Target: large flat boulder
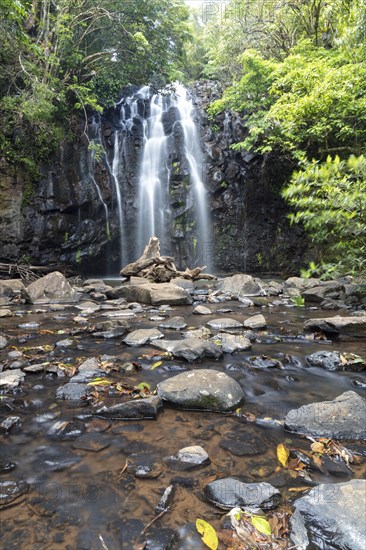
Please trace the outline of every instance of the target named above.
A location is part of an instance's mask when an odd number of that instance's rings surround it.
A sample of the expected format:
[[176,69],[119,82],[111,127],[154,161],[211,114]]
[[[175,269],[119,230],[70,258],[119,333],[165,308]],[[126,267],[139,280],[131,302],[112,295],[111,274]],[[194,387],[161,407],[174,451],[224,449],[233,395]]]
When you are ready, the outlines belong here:
[[293,432],[311,435],[317,437],[326,437],[338,439],[362,440],[366,440],[366,400],[353,391],[347,391],[331,401],[325,401],[302,406],[298,409],[294,409],[289,411],[285,418],[285,428]]
[[33,282],[27,287],[27,291],[30,297],[30,302],[35,303],[76,302],[79,300],[79,296],[77,292],[75,292],[65,277],[59,272],[55,271]]
[[364,550],[366,546],[366,519],[365,515],[366,507],[366,481],[361,479],[356,479],[343,483],[321,484],[314,488],[306,495],[294,502],[295,511],[291,519],[292,530],[291,540],[297,550],[306,550],[312,548],[322,548],[332,550],[338,549],[343,550]]
[[265,296],[266,292],[264,289],[262,282],[258,279],[254,278],[250,275],[244,274],[237,274],[230,277],[223,278],[218,284],[218,288],[224,292],[229,293],[237,297],[242,296]]
[[304,328],[307,330],[320,331],[331,336],[343,335],[349,337],[362,338],[366,338],[366,314],[363,316],[357,316],[343,317],[338,315],[333,317],[313,319],[310,319],[304,323]]
[[116,297],[117,293],[119,298],[124,298],[129,301],[155,305],[190,305],[194,301],[188,291],[178,286],[171,283],[151,283],[147,282],[140,284],[126,284],[118,287],[118,293],[116,289],[113,296]]
[[150,342],[152,346],[161,350],[169,352],[176,358],[182,358],[190,362],[200,360],[207,356],[216,359],[222,356],[222,351],[220,347],[213,342],[191,337],[193,338],[187,338],[183,340],[163,340]]
[[239,384],[226,374],[218,371],[206,369],[185,372],[163,381],[157,385],[157,393],[163,400],[181,408],[200,409],[219,411],[228,411],[233,409],[239,405],[245,396]]

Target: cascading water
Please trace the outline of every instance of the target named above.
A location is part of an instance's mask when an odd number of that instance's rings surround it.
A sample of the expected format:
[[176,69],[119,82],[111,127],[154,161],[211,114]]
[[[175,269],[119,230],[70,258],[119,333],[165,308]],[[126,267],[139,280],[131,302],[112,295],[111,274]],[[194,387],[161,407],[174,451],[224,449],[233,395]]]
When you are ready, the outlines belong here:
[[172,255],[181,266],[199,264],[210,265],[209,249],[210,245],[210,236],[207,201],[203,173],[203,157],[200,145],[198,128],[194,121],[193,103],[183,85],[175,84],[172,88],[159,93],[146,85],[128,97],[124,96],[116,106],[111,130],[108,138],[101,137],[100,128],[96,134],[95,122],[90,127],[94,142],[103,145],[103,160],[109,174],[110,186],[115,197],[114,216],[110,206],[110,216],[115,255],[119,258],[116,269],[139,257],[151,236],[156,236],[160,239],[162,253]]
[[[99,200],[103,207],[105,213],[106,229],[106,233],[109,239],[110,232],[109,215],[108,208],[106,203],[103,199],[101,191],[97,182],[94,176],[95,165],[96,161],[96,148],[92,147],[89,147],[88,156],[88,175],[94,187]],[[89,129],[90,139],[90,144],[100,146],[102,146],[101,133],[101,125],[100,120],[97,121],[94,116]]]

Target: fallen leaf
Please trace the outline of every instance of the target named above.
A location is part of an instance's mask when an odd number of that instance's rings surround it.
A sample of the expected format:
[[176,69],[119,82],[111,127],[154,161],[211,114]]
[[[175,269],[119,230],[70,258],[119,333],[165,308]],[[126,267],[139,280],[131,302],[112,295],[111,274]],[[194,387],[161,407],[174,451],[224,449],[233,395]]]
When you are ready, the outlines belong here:
[[152,366],[151,364],[150,370],[153,370],[158,367],[162,365],[163,362],[162,361],[159,361],[155,362]]
[[314,453],[323,454],[325,450],[324,445],[320,442],[316,442],[315,440],[315,442],[311,444],[311,449]]
[[102,378],[95,378],[95,379],[91,381],[86,385],[97,386],[107,386],[111,385],[111,382],[109,380]]
[[267,520],[263,517],[255,515],[251,517],[251,522],[254,527],[261,533],[266,534],[264,535],[270,536],[272,531],[271,532],[271,527]]
[[282,443],[279,443],[277,447],[277,457],[282,466],[286,468],[287,466],[288,459],[290,455],[290,452],[286,445]]
[[199,534],[201,534],[203,543],[211,550],[217,550],[218,546],[218,538],[215,529],[207,522],[201,519],[196,519],[196,528]]

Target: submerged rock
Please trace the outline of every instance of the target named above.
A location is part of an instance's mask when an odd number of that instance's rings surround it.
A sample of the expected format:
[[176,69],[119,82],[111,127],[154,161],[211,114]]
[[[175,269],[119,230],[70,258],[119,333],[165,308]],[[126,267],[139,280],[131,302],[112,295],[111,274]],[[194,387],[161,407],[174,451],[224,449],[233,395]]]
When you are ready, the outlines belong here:
[[219,346],[218,346],[212,342],[191,337],[183,340],[167,340],[155,341],[151,343],[152,346],[161,350],[170,352],[174,357],[183,358],[189,362],[191,362],[202,359],[205,357],[211,357],[217,359],[222,356],[222,351]]
[[69,383],[59,387],[56,392],[56,397],[60,399],[73,400],[79,400],[86,397],[93,391],[93,387],[86,384],[69,382]]
[[59,272],[55,271],[33,282],[27,287],[27,291],[30,297],[30,302],[35,303],[70,302],[75,302],[79,300],[79,296],[77,292],[75,292],[65,277]]
[[0,482],[0,507],[12,503],[24,495],[28,493],[29,489],[29,485],[26,481],[5,480]]
[[128,460],[128,464],[127,471],[135,477],[139,478],[148,479],[154,479],[158,477],[162,473],[163,469],[163,465],[158,458],[150,453],[143,452],[141,453],[136,453],[129,455]]
[[200,446],[191,446],[180,449],[175,455],[165,458],[165,460],[170,467],[176,470],[185,471],[204,466],[208,465],[210,461],[209,457],[206,451]]
[[329,484],[322,484],[314,488],[306,495],[294,502],[295,511],[291,519],[292,530],[291,539],[297,550],[306,550],[310,548],[322,548],[332,550],[364,550],[366,546],[365,514],[366,506],[366,480],[356,479],[345,483]]
[[274,508],[279,504],[281,497],[280,491],[267,482],[258,483],[246,483],[234,478],[228,477],[211,482],[204,488],[204,494],[207,500],[224,509],[231,509],[235,507],[247,507],[260,508],[264,510]]
[[105,416],[109,418],[121,420],[126,419],[141,419],[148,418],[152,419],[156,418],[163,407],[163,404],[161,398],[157,396],[139,399],[109,406],[104,406],[96,410],[94,414],[101,416]]
[[199,370],[185,372],[161,382],[157,386],[157,394],[164,400],[178,407],[194,409],[205,409],[217,411],[227,411],[231,410],[240,404],[244,397],[244,394],[239,384],[233,379],[224,373],[213,370],[203,369]]
[[332,401],[325,401],[302,406],[298,409],[291,410],[285,417],[285,427],[290,431],[299,433],[312,435],[316,437],[328,437],[338,439],[366,439],[366,400],[353,391],[347,391],[336,398]]

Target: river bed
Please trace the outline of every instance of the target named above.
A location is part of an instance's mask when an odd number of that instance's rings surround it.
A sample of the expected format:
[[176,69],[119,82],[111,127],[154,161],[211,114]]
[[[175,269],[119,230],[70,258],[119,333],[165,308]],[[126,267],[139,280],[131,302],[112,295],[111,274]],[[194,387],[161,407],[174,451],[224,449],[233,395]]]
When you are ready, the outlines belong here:
[[[70,334],[78,327],[72,319],[81,312],[69,305],[58,311],[52,311],[49,305],[35,306],[10,306],[13,316],[1,319],[1,329],[9,342],[1,352],[1,361],[7,365],[9,350],[22,351],[31,363],[57,361],[73,366],[92,356],[108,363],[108,356],[116,357],[120,363],[131,363],[139,367],[128,374],[113,370],[105,375],[109,381],[134,386],[146,381],[153,392],[157,383],[188,369],[212,369],[225,372],[240,383],[246,398],[239,411],[227,413],[181,410],[166,405],[156,420],[110,420],[89,415],[92,405],[87,400],[76,402],[56,398],[57,389],[68,382],[68,377],[46,372],[28,375],[13,396],[4,392],[0,403],[3,420],[10,416],[19,417],[19,423],[2,435],[1,462],[12,465],[1,474],[0,481],[13,480],[27,483],[29,489],[2,509],[1,547],[8,550],[64,548],[68,550],[121,549],[131,550],[135,548],[197,550],[204,547],[193,525],[197,518],[205,519],[218,530],[226,512],[204,500],[203,487],[212,480],[234,475],[250,482],[268,482],[281,491],[280,508],[291,513],[293,501],[309,488],[321,483],[336,483],[365,477],[365,459],[358,443],[352,446],[360,455],[351,469],[341,466],[310,470],[308,478],[292,476],[279,464],[276,452],[278,444],[284,443],[290,448],[310,450],[310,440],[284,430],[282,421],[289,410],[310,403],[333,399],[349,389],[364,396],[366,380],[362,372],[332,372],[307,364],[306,356],[319,350],[334,350],[366,357],[366,339],[337,342],[315,338],[303,330],[305,319],[324,316],[324,312],[316,308],[280,306],[244,309],[238,301],[210,304],[213,317],[227,317],[241,321],[256,313],[262,313],[267,321],[267,329],[257,331],[251,350],[228,354],[217,360],[207,359],[193,363],[161,356],[149,345],[128,348],[120,338],[107,340],[93,337],[90,333]],[[165,459],[186,446],[199,445],[208,453],[210,463],[200,468],[185,471],[171,465]],[[208,322],[206,316],[192,315],[192,306],[175,306],[158,314],[166,317],[178,315],[184,318],[189,327],[199,327]],[[149,306],[145,306],[129,322],[132,328],[156,328],[159,322],[148,319],[157,315]],[[142,478],[134,474],[133,463],[146,457],[153,463],[152,477]],[[168,511],[156,520],[158,504],[166,488],[173,484],[174,492]],[[259,368],[253,365],[253,356],[280,359],[283,368]],[[89,325],[106,320],[105,313],[116,311],[116,306],[104,303],[99,311],[88,315]],[[117,399],[111,388],[97,387],[99,403],[105,404]],[[180,338],[180,331],[160,329],[168,339]],[[72,423],[69,437],[57,430],[61,423]],[[73,342],[71,347],[55,346],[56,342],[70,338]],[[18,328],[21,323],[38,323],[35,329]],[[46,345],[46,353],[28,349]],[[224,314],[214,313],[224,308],[232,310]],[[158,360],[161,364],[151,369]]]

